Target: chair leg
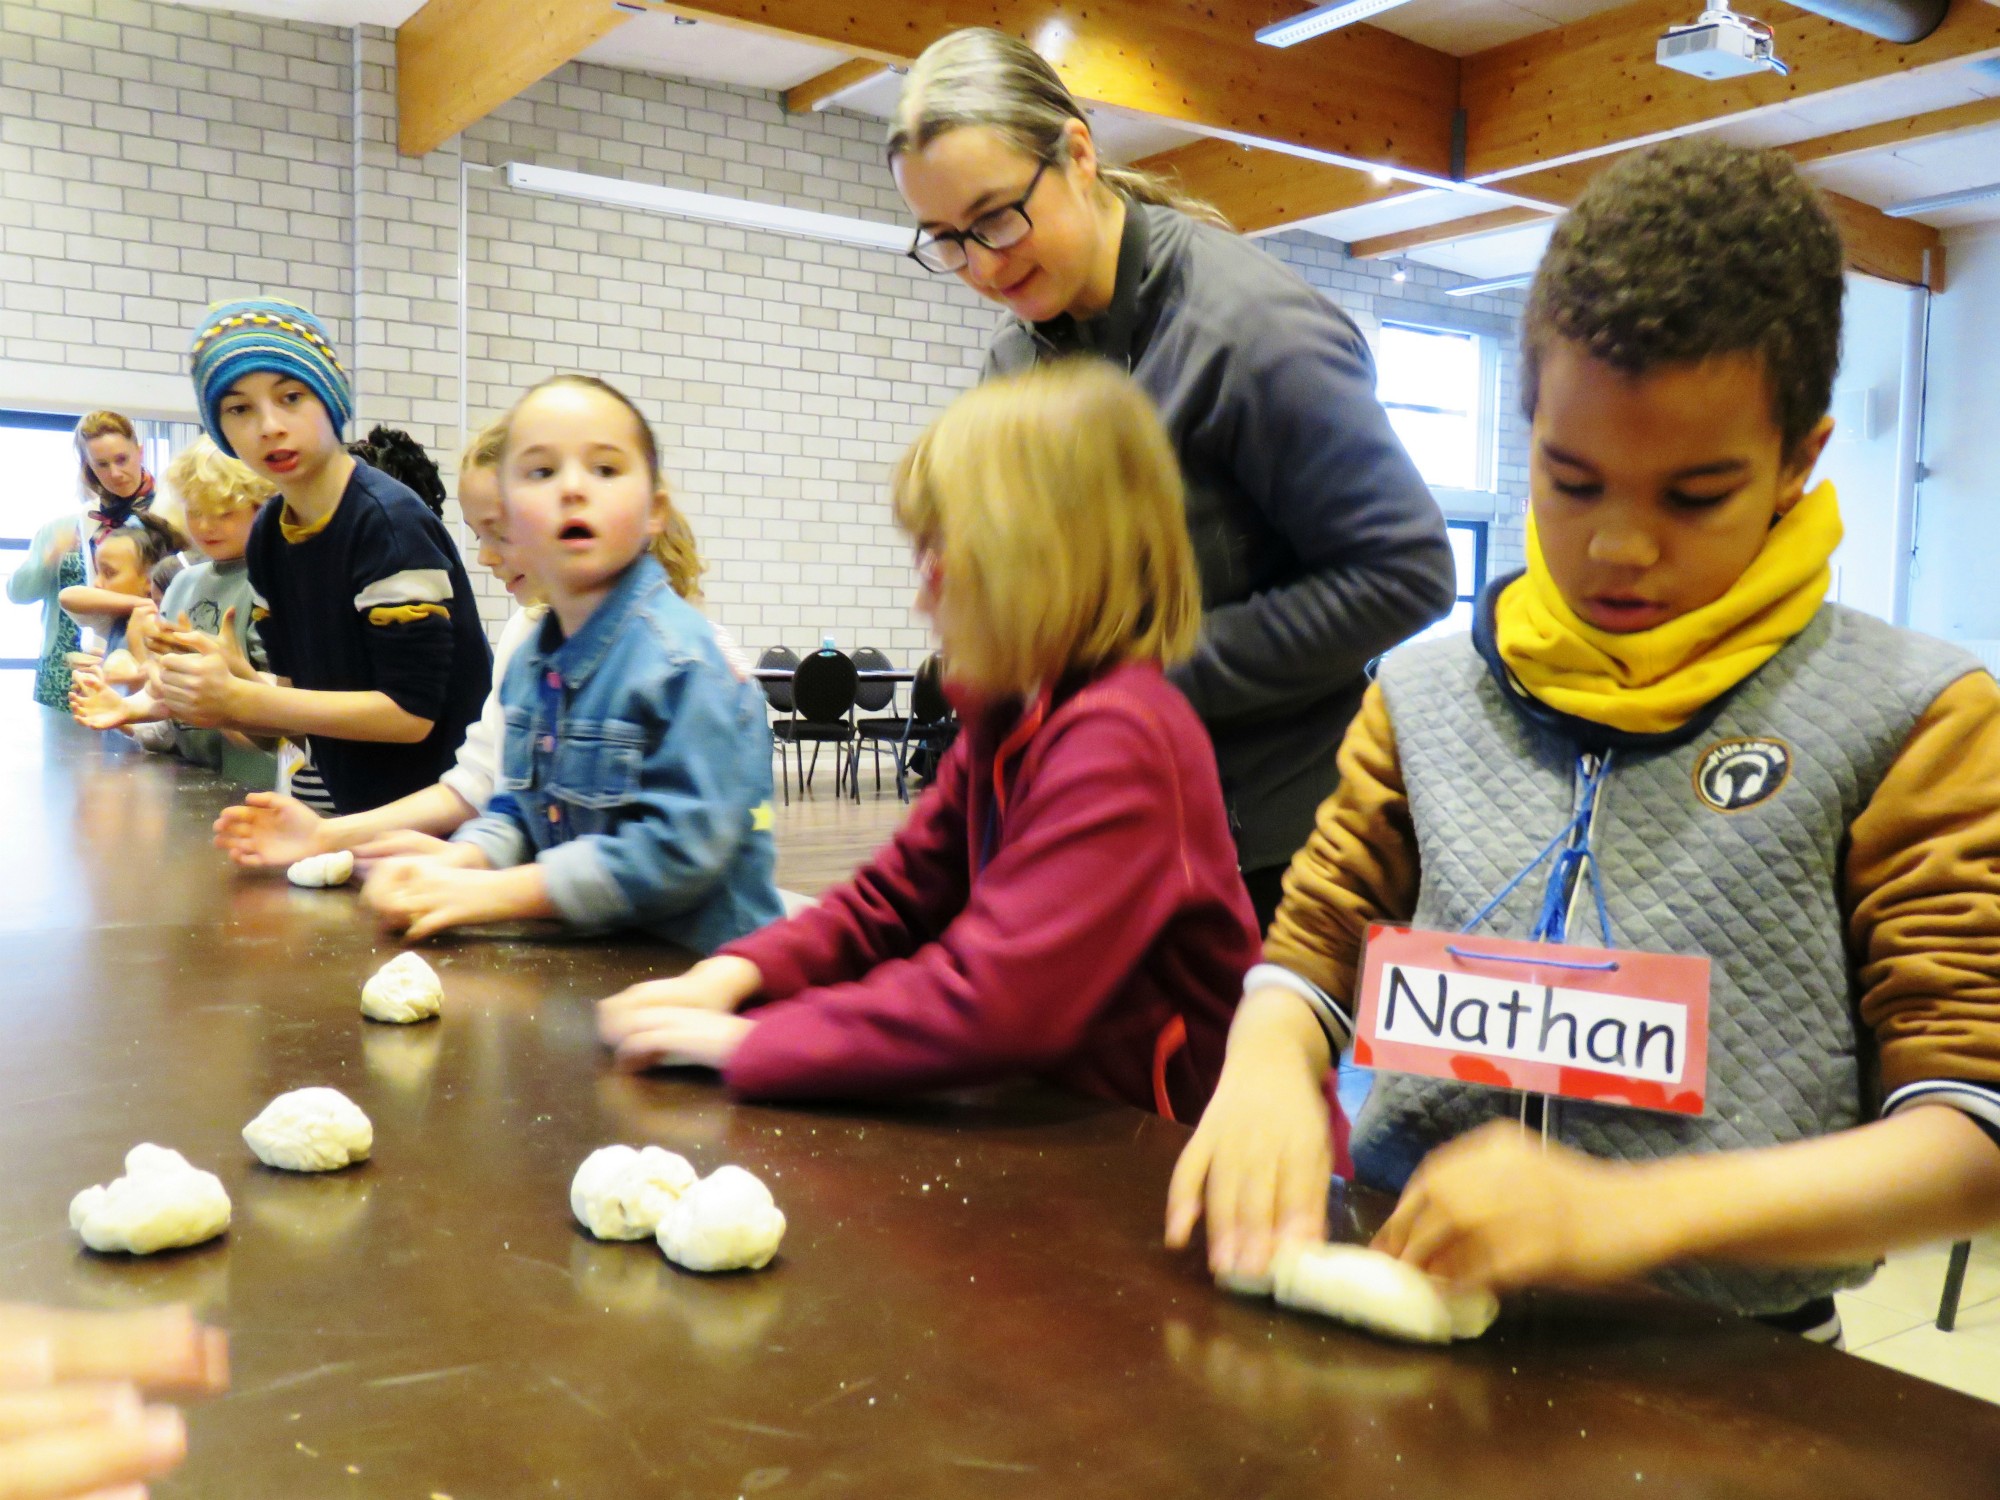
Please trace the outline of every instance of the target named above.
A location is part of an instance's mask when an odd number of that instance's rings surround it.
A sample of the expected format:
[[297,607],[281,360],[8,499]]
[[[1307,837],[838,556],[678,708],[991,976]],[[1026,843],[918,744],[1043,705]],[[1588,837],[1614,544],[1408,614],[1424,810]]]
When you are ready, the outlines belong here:
[[816,780],[817,761],[820,746],[818,741],[814,741],[814,752],[812,757],[810,771],[803,774],[809,781]]
[[789,807],[789,794],[790,768],[785,745],[781,741],[778,746],[778,758],[780,763],[784,805]]
[[1958,1241],[1951,1248],[1945,1283],[1935,1326],[1940,1331],[1948,1332],[1953,1331],[1972,1246],[1970,1241]]

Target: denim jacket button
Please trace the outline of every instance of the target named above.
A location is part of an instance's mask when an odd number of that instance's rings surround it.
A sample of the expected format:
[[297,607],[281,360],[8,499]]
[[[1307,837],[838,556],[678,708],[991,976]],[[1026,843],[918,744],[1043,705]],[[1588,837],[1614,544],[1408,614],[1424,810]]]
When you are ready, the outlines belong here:
[[561,817],[560,809],[554,805],[550,805],[547,809],[548,820],[554,825],[560,823]]
[[540,748],[544,753],[553,752],[556,746],[555,736],[545,734],[540,741]]

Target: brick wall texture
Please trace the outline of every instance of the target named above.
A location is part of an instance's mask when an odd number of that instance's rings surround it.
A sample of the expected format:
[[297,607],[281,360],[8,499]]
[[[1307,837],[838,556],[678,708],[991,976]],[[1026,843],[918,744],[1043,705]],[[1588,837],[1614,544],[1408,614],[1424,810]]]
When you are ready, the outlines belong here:
[[[906,544],[889,520],[883,481],[896,455],[975,372],[994,311],[950,277],[932,277],[896,255],[512,191],[492,168],[517,160],[897,223],[905,216],[880,154],[880,122],[840,113],[788,116],[774,93],[570,64],[420,161],[396,154],[392,34],[274,21],[135,0],[0,0],[0,361],[159,376],[181,373],[190,328],[209,301],[256,292],[293,295],[327,319],[354,369],[359,423],[402,425],[432,448],[450,477],[461,440],[535,380],[566,369],[597,373],[630,393],[655,423],[670,484],[709,561],[708,610],[746,646],[876,645],[905,660],[925,651]],[[1449,514],[1488,522],[1491,567],[1518,566],[1527,445],[1512,384],[1520,295],[1447,299],[1450,273],[1351,260],[1334,240],[1293,232],[1262,243],[1373,330],[1386,320],[1476,331],[1502,344],[1495,493],[1445,497]],[[474,567],[489,622],[504,619],[506,596]]]

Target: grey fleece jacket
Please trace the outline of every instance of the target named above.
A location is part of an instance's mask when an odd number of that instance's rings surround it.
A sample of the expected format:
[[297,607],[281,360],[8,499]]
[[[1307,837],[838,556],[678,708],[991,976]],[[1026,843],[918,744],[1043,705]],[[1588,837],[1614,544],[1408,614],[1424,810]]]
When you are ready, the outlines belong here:
[[1128,370],[1156,403],[1181,461],[1205,607],[1204,629],[1196,655],[1170,675],[1195,707],[1214,742],[1242,868],[1251,872],[1286,863],[1310,833],[1316,809],[1337,783],[1336,750],[1363,694],[1365,664],[1446,613],[1455,597],[1455,571],[1442,515],[1375,398],[1373,357],[1357,327],[1341,310],[1252,243],[1168,208],[1128,203],[1114,301],[1105,316],[1080,323],[1066,316],[1037,326],[1008,317],[989,344],[986,377],[1078,353],[1094,353]]

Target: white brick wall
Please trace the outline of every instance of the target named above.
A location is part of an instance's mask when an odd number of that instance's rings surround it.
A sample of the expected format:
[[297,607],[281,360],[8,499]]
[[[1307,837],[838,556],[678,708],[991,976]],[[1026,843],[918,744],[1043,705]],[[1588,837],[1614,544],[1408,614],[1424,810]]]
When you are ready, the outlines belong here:
[[131,0],[8,0],[0,6],[0,361],[169,376],[185,374],[185,350],[193,323],[211,300],[283,288],[314,307],[345,345],[350,311],[351,42],[340,29],[265,21]]
[[[460,183],[467,222],[466,416],[475,428],[533,382],[564,369],[600,374],[631,394],[656,424],[669,481],[712,567],[705,584],[711,613],[749,648],[812,645],[822,633],[909,659],[927,650],[904,541],[889,519],[884,480],[895,457],[951,395],[971,383],[995,312],[950,277],[930,277],[899,256],[516,193],[481,168],[521,160],[902,223],[906,216],[880,154],[881,124],[838,112],[789,116],[776,95],[570,64],[419,162],[396,154],[393,35],[259,20],[134,0],[0,0],[0,402],[29,370],[101,379],[107,394],[144,387],[185,410],[184,347],[207,302],[244,293],[287,292],[326,317],[356,377],[358,432],[377,421],[405,427],[432,448],[449,479],[461,439],[458,338]],[[1414,267],[1405,286],[1323,238],[1294,233],[1261,242],[1368,323],[1395,316],[1490,333],[1506,342],[1494,568],[1516,562],[1526,439],[1514,414],[1512,355],[1520,298],[1444,299],[1445,274]],[[506,597],[473,567],[489,623],[505,617]]]

